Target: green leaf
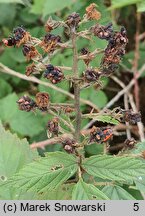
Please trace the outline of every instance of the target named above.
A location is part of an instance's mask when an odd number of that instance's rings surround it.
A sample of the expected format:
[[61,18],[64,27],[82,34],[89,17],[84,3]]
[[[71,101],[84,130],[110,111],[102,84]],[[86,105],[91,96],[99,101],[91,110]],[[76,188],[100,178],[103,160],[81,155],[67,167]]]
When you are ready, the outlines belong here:
[[133,4],[135,4],[141,1],[142,0],[120,0],[122,1],[118,0],[111,0],[111,4],[112,2],[110,9],[120,8],[126,6]]
[[17,3],[24,4],[24,1],[22,0],[0,0],[0,3]]
[[33,113],[34,112],[27,112],[21,111],[19,110],[16,102],[18,99],[17,95],[14,93],[12,94],[10,94],[6,97],[0,100],[0,117],[2,121],[9,124],[12,130],[22,135],[33,136],[38,134],[42,131],[44,130],[45,124],[44,126],[44,121],[41,115]]
[[108,200],[108,197],[101,191],[93,185],[92,184],[88,184],[84,182],[83,181],[82,179],[80,180],[79,181],[74,188],[72,195],[72,199],[75,200]]
[[136,181],[135,179],[136,188],[142,192],[145,193],[145,176],[140,176]]
[[102,192],[108,196],[111,200],[135,200],[135,198],[125,190],[119,186],[115,185],[117,186],[105,186],[102,190]]
[[20,140],[15,134],[11,134],[9,131],[5,131],[4,127],[3,129],[1,122],[0,125],[0,175],[2,180],[2,176],[6,179],[11,176],[15,173],[19,171],[24,165],[30,163],[34,158],[34,151],[32,152],[26,139],[24,139]]
[[93,90],[93,91],[90,96],[90,98],[91,102],[95,103],[99,108],[103,108],[107,103],[108,100],[106,94],[101,90],[97,91],[97,92]]
[[41,192],[55,189],[65,182],[69,178],[74,175],[77,170],[77,162],[75,157],[71,155],[61,152],[57,152],[53,153],[49,153],[46,157],[41,158],[38,160],[25,166],[20,172],[15,174],[14,176],[9,179],[6,185],[10,187],[22,188],[20,189],[23,191],[37,191]]
[[34,0],[34,1],[31,8],[30,12],[36,14],[42,14],[44,6],[44,2],[45,4],[46,0],[40,0],[42,1],[38,0]]
[[89,114],[85,116],[84,114],[84,118],[90,118],[94,120],[108,123],[113,124],[119,124],[119,121],[108,115],[100,115],[93,113],[94,114]]
[[105,179],[120,181],[132,181],[138,178],[139,176],[144,175],[145,175],[145,163],[142,162],[142,160],[130,157],[123,157],[105,156],[93,156],[89,158],[84,160],[82,164],[83,169],[89,174],[95,176]]
[[144,12],[145,10],[145,1],[143,0],[138,3],[137,4],[137,12]]
[[12,87],[9,85],[10,84],[3,79],[0,79],[0,88],[1,86],[0,94],[0,98],[1,98],[12,92]]
[[74,187],[74,184],[64,184],[62,185],[56,189],[51,191],[47,191],[43,193],[38,194],[38,195],[37,199],[42,200],[71,200],[72,198],[72,191]]
[[73,0],[66,0],[68,1],[64,0],[52,0],[54,1],[50,0],[46,0],[45,5],[44,3],[43,14],[44,18],[46,15],[54,13],[63,9],[66,7],[68,7],[75,3]]
[[[4,129],[1,123],[0,124],[0,184],[1,184],[8,179],[17,172],[25,165],[33,161],[37,156],[37,152],[31,150],[28,143],[26,139],[24,139],[20,140],[15,134],[12,134]],[[0,199],[15,199],[19,198],[16,196],[21,196],[19,195],[22,194],[17,191],[6,188],[8,187],[3,187],[0,191]]]

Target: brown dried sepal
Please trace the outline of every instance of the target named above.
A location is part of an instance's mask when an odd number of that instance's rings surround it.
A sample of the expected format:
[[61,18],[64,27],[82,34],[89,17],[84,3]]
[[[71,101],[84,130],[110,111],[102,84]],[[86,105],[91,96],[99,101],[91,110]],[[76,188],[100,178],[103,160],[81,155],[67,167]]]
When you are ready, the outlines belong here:
[[28,112],[32,111],[37,107],[36,104],[30,97],[26,96],[22,96],[17,102],[20,110]]
[[123,26],[120,31],[121,32],[115,32],[111,38],[110,37],[109,42],[106,49],[105,50],[104,56],[102,60],[102,64],[119,64],[122,58],[125,53],[125,49],[128,42],[128,41],[125,28]]
[[59,130],[59,120],[56,116],[56,118],[51,119],[53,120],[48,121],[47,126],[48,132],[47,135],[48,133],[50,138],[52,136],[50,135],[58,136]]
[[48,93],[44,92],[40,92],[36,94],[36,103],[39,109],[43,111],[47,111],[49,106],[50,101],[49,100],[50,98]]
[[26,73],[25,71],[26,76],[29,76],[33,74],[38,73],[38,70],[35,64],[34,65],[34,61],[33,63],[27,66],[26,69]]
[[41,56],[35,47],[31,45],[23,45],[23,47],[22,51],[28,62],[29,61],[32,59],[32,60],[35,59],[39,59]]
[[86,48],[82,48],[81,50],[81,54],[87,57],[84,59],[83,58],[85,65],[86,63],[87,67],[92,60],[93,58],[94,57],[90,55],[91,52]]
[[59,25],[60,27],[60,22],[58,22],[54,20],[50,17],[49,17],[44,27],[45,27],[45,31],[47,32],[51,32],[54,28],[55,30]]
[[80,15],[77,13],[75,12],[73,13],[67,17],[67,18],[65,23],[71,28],[77,28],[79,23],[81,20]]
[[62,144],[64,149],[67,153],[72,154],[75,152],[75,147],[76,143],[74,139],[70,138],[65,138],[67,139],[63,140]]
[[124,143],[125,147],[125,148],[129,149],[133,149],[134,148],[136,143],[137,143],[135,139],[133,138],[129,138],[131,139],[126,139]]
[[112,37],[113,33],[113,27],[112,23],[110,23],[105,26],[101,25],[97,23],[96,25],[91,28],[92,33],[93,31],[94,36],[97,36],[98,38],[108,40]]
[[52,52],[57,48],[59,43],[61,43],[61,40],[60,36],[56,36],[52,34],[48,34],[50,33],[46,34],[44,38],[40,44],[39,45],[44,51],[48,53]]
[[98,6],[94,3],[90,4],[86,9],[86,18],[89,20],[99,20],[101,17],[101,13],[98,11],[97,11],[96,7]]
[[123,121],[129,122],[131,124],[136,124],[136,123],[141,121],[141,113],[139,112],[136,113],[131,110],[127,110],[123,111]]
[[96,69],[87,69],[84,73],[84,78],[85,82],[89,82],[87,83],[91,82],[95,82],[98,81],[100,76],[101,76],[101,71],[100,71]]
[[145,151],[143,151],[142,154],[143,159],[145,159]]
[[16,46],[19,47],[21,45],[26,43],[31,40],[31,36],[29,32],[28,32],[22,27],[18,27],[13,30],[15,42],[16,42]]

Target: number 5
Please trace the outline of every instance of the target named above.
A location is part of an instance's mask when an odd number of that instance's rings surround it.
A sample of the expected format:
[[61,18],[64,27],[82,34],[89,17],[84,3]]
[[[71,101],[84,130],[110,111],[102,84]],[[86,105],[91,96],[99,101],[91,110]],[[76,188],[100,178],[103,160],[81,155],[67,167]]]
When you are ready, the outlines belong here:
[[133,211],[134,209],[134,211],[138,211],[139,209],[139,203],[134,203]]

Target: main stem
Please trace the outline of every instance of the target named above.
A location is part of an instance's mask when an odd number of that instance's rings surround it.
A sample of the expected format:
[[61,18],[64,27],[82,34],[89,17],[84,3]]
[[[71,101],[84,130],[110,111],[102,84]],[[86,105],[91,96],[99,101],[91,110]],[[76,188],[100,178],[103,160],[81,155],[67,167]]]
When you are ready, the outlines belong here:
[[81,121],[81,117],[80,104],[80,90],[79,83],[77,79],[78,77],[79,79],[78,66],[78,56],[76,42],[76,34],[75,30],[73,31],[72,32],[72,43],[73,49],[72,47],[73,51],[73,66],[72,68],[75,80],[74,78],[74,96],[76,113],[75,130],[75,139],[78,144],[80,140]]

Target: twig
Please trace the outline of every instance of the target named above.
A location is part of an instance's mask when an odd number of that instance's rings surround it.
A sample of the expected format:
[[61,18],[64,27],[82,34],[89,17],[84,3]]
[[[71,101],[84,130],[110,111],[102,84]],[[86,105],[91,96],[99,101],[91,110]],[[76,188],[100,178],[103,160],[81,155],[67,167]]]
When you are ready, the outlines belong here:
[[[140,140],[143,141],[145,140],[144,129],[143,123],[141,122],[137,122],[138,130],[140,136]],[[131,106],[134,112],[137,112],[137,109],[135,103],[133,99],[133,97],[130,93],[129,95],[129,98]]]
[[[32,77],[27,77],[27,76],[17,72],[9,68],[1,63],[0,64],[0,72],[12,75],[13,76],[17,77],[21,79],[33,82],[39,84],[46,86],[55,90],[73,99],[74,99],[74,95],[54,85],[50,83],[46,82],[40,80],[35,77],[31,76]],[[91,101],[80,98],[80,102],[81,102],[88,105],[92,107],[96,110],[98,111],[99,110],[97,106],[93,103]]]
[[[75,139],[77,143],[79,143],[80,137],[81,122],[81,118],[80,103],[80,89],[79,82],[76,80],[74,80],[74,85],[75,105],[76,112],[75,125]],[[74,76],[76,79],[79,78],[78,67],[78,56],[76,44],[76,33],[74,29],[72,32],[72,37],[73,53],[73,68],[72,66]]]
[[[124,106],[127,111],[129,108],[128,100],[128,96],[125,92],[124,97]],[[130,139],[131,137],[131,133],[129,127],[129,122],[127,122],[125,123],[127,127],[126,130],[127,139]]]
[[32,143],[30,146],[31,149],[42,148],[43,148],[48,145],[57,144],[55,143],[60,143],[64,140],[68,138],[72,138],[72,135],[70,134],[63,134],[63,135],[56,137],[46,140],[35,143]]
[[[129,91],[134,84],[135,84],[135,80],[133,78],[128,85],[123,89],[119,92],[118,93],[116,96],[112,98],[109,102],[104,108],[104,109],[109,108],[116,102],[117,102],[124,93]],[[145,63],[138,72],[137,77],[135,78],[139,79],[141,75],[145,70]]]
[[134,91],[135,99],[137,110],[139,110],[139,103],[140,105],[139,98],[139,87],[137,78],[138,72],[138,68],[139,52],[139,46],[140,42],[139,38],[140,28],[141,14],[139,13],[138,12],[136,17],[137,17],[136,29],[135,42],[135,50],[134,54],[133,69],[135,82]]

